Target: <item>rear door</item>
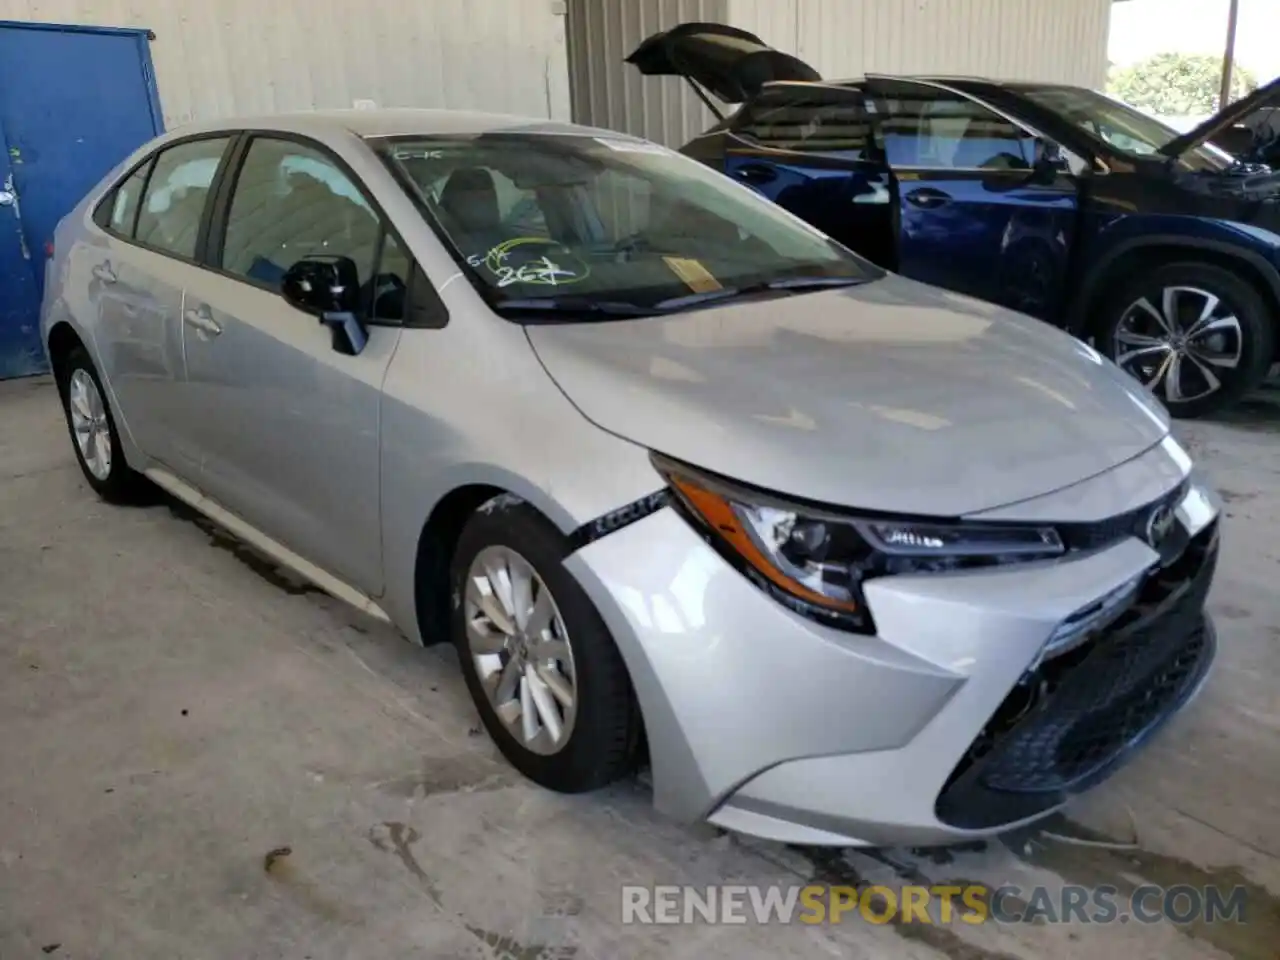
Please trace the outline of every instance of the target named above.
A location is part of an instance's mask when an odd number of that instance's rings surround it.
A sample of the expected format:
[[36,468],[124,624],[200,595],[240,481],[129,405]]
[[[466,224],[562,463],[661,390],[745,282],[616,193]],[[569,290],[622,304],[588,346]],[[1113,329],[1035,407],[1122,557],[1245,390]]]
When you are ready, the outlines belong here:
[[1066,168],[1052,170],[1046,178],[1032,175],[1042,143],[1026,128],[967,96],[936,83],[877,79],[866,81],[881,120],[879,135],[899,190],[898,270],[907,276],[1017,309],[1049,321],[1058,318],[1078,207],[1077,184]]
[[875,142],[866,93],[855,87],[828,87],[809,84],[780,84],[759,95],[736,119],[726,139],[724,172],[817,227],[829,236],[885,268],[895,269],[895,190],[885,157]]
[[200,457],[187,440],[177,413],[178,389],[184,376],[181,319],[185,284],[200,272],[197,246],[209,202],[211,186],[231,140],[226,134],[179,142],[160,151],[121,181],[95,211],[95,220],[108,236],[108,243],[84,249],[90,262],[79,264],[86,274],[90,298],[97,303],[99,361],[115,396],[121,417],[140,450],[192,481],[200,474]]
[[[331,152],[311,140],[262,134],[246,139],[233,163],[235,173],[221,189],[209,243],[209,268],[189,283],[183,311],[187,376],[181,408],[190,435],[205,463],[201,485],[212,498],[319,567],[374,596],[382,590],[379,472],[381,391],[384,375],[401,333],[396,297],[374,302],[374,290],[387,286],[404,290],[410,276],[408,254],[355,178]],[[280,278],[293,263],[310,254],[350,256],[368,293],[369,343],[357,357],[334,351],[330,331],[315,317],[293,308],[280,295]]]

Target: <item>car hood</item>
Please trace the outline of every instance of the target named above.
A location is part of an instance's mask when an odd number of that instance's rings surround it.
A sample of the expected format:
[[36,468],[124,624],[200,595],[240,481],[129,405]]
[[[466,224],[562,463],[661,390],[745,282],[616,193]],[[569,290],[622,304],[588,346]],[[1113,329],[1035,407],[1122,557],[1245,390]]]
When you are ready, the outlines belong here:
[[687,463],[769,490],[832,505],[920,515],[959,516],[1042,495],[1103,472],[1149,449],[1168,433],[1168,415],[1138,385],[1088,346],[1032,318],[895,276],[856,287],[723,305],[665,317],[528,326],[529,340],[548,373],[584,415],[603,429]]
[[1245,96],[1229,104],[1222,110],[1211,116],[1189,131],[1163,145],[1159,152],[1167,157],[1176,158],[1212,139],[1232,126],[1243,123],[1256,111],[1269,107],[1280,105],[1280,77]]
[[626,62],[635,66],[645,75],[680,75],[703,86],[725,103],[740,104],[756,93],[766,82],[785,81],[821,81],[821,75],[801,60],[770,47],[752,33],[722,24],[691,22],[650,36],[626,58]]

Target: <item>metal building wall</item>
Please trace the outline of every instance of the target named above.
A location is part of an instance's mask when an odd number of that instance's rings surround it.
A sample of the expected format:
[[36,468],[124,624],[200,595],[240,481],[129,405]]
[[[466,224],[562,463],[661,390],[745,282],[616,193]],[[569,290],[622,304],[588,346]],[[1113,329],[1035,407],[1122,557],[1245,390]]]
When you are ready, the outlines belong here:
[[643,77],[623,60],[643,39],[653,33],[689,21],[728,21],[730,0],[568,0],[567,26],[573,120],[619,130],[676,146],[711,124],[715,118],[679,78]]
[[562,0],[289,0],[0,0],[0,19],[149,28],[157,35],[151,46],[166,126],[227,115],[352,106],[355,100],[369,99],[381,106],[468,108],[568,119],[570,110]]
[[755,32],[771,45],[796,54],[833,80],[869,72],[934,72],[1048,80],[1100,87],[1105,82],[1110,0],[568,0],[568,30],[574,119],[644,136],[677,146],[708,126],[713,117],[680,80],[642,77],[622,60],[648,34],[691,20],[723,21]]
[[731,22],[804,59],[826,77],[834,79],[872,72],[896,73],[933,72],[1054,81],[1099,88],[1105,83],[1111,0],[730,0]]

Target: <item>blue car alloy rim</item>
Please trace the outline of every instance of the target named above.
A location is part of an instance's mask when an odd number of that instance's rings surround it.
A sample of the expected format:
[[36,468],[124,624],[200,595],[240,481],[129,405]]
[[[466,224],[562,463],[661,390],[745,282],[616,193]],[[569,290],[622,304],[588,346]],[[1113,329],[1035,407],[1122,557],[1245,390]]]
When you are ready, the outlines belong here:
[[1183,403],[1198,400],[1216,393],[1242,362],[1244,339],[1240,322],[1233,309],[1217,295],[1197,287],[1171,286],[1163,288],[1158,304],[1145,296],[1129,305],[1122,315],[1114,334],[1113,355],[1118,365],[1167,403]]

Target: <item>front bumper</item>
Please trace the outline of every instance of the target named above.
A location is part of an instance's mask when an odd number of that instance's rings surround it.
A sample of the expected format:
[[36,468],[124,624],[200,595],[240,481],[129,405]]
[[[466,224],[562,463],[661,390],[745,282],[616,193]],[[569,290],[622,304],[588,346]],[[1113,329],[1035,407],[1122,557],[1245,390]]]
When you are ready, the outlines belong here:
[[[865,592],[880,632],[873,638],[834,631],[800,617],[768,598],[724,562],[672,509],[665,509],[585,547],[566,561],[602,613],[628,665],[647,728],[656,807],[680,820],[707,820],[730,829],[787,842],[860,845],[944,843],[983,836],[1042,816],[1111,771],[1200,688],[1213,655],[1213,630],[1202,610],[1216,555],[1216,500],[1195,480],[1176,514],[1202,555],[1175,592],[1160,598],[1148,583],[1131,614],[1086,646],[1039,664],[1043,644],[1064,619],[1156,566],[1157,553],[1137,538],[1052,563],[942,576],[898,576],[870,582]],[[1039,697],[1019,707],[1029,684]]]

